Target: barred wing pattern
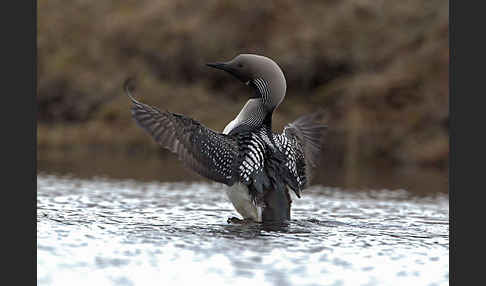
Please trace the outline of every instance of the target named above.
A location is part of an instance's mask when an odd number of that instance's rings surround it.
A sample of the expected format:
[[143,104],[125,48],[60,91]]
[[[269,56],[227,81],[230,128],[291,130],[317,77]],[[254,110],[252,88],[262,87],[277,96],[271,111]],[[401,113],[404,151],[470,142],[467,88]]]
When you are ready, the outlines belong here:
[[268,127],[264,126],[257,129],[247,128],[240,126],[229,133],[237,138],[239,150],[236,164],[240,182],[248,186],[250,195],[255,204],[259,205],[262,201],[266,193],[270,190],[282,191],[286,189],[285,185],[289,184],[293,190],[298,189],[297,185],[292,181],[296,178],[290,174],[285,167],[287,159],[278,148],[271,131]]
[[258,133],[248,132],[242,133],[236,135],[239,140],[239,151],[238,170],[241,182],[247,185],[251,183],[251,179],[255,178],[259,174],[263,172],[265,165],[265,158],[266,152],[265,143]]
[[289,159],[286,165],[290,172],[296,176],[298,185],[301,190],[309,184],[311,177],[311,169],[317,166],[317,162],[321,149],[321,145],[324,138],[324,134],[327,129],[327,126],[317,122],[323,116],[322,112],[317,112],[309,115],[302,116],[293,122],[285,126],[282,134],[276,136],[280,142],[284,153]]
[[204,126],[198,122],[190,118],[183,115],[172,113],[167,111],[163,112],[158,109],[142,103],[138,101],[131,95],[130,90],[126,87],[126,92],[133,104],[132,110],[132,115],[138,125],[148,132],[153,138],[158,143],[163,147],[178,155],[179,159],[188,167],[207,178],[224,184],[231,185],[238,179],[238,174],[232,170],[237,156],[238,148],[236,140],[230,136],[218,133]]
[[279,147],[280,151],[284,154],[287,159],[285,163],[285,166],[295,180],[293,188],[292,188],[300,199],[300,191],[306,187],[308,181],[305,172],[299,171],[305,168],[305,160],[304,155],[302,151],[302,147],[296,137],[291,136],[287,136],[284,134],[274,134],[275,141],[279,143]]

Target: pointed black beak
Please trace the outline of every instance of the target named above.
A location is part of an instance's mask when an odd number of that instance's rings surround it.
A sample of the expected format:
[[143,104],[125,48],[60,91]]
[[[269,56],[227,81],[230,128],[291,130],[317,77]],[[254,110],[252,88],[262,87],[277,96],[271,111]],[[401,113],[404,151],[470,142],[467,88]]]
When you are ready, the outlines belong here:
[[228,66],[227,63],[223,62],[216,62],[212,63],[207,63],[206,65],[210,67],[222,70],[228,71],[227,66]]
[[239,70],[235,69],[234,65],[235,64],[230,61],[228,62],[221,62],[207,63],[206,65],[210,67],[225,71],[232,75],[241,81],[245,83],[250,79],[248,77]]

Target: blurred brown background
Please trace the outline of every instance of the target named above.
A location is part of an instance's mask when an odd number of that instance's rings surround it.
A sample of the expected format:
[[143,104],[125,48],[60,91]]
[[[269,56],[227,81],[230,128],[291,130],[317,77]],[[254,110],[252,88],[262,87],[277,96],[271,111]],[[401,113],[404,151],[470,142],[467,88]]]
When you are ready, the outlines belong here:
[[183,168],[173,155],[161,149],[131,119],[129,102],[122,92],[122,84],[126,77],[135,75],[137,79],[137,96],[143,101],[159,108],[187,115],[216,130],[222,130],[236,115],[247,99],[248,88],[223,72],[205,67],[206,62],[228,60],[240,53],[257,53],[273,58],[282,68],[287,78],[287,96],[274,115],[274,129],[279,132],[285,124],[306,113],[322,108],[326,110],[329,130],[315,183],[350,188],[404,188],[421,193],[447,192],[449,137],[449,92],[448,1],[436,0],[385,1],[379,0],[265,1],[248,3],[244,1],[171,1],[147,0],[106,1],[84,0],[38,0],[38,92],[37,149],[38,171],[85,176],[106,176],[147,180],[202,180],[199,176]]

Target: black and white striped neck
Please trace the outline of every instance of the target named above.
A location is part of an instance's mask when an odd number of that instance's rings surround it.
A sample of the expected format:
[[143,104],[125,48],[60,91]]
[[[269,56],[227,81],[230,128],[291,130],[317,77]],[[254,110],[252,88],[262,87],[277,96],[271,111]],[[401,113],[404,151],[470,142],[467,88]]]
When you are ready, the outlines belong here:
[[268,81],[262,78],[257,78],[252,80],[251,80],[249,85],[255,89],[256,93],[263,101],[265,103],[269,102],[269,100],[271,93],[270,87]]
[[258,77],[247,82],[246,84],[254,90],[254,95],[247,102],[235,119],[226,126],[223,133],[228,134],[233,134],[240,130],[245,130],[258,129],[263,126],[271,130],[272,128],[272,116],[274,111],[278,106],[284,97],[285,95],[285,89],[274,87],[271,82],[262,77]]
[[277,94],[272,89],[271,83],[265,79],[260,77],[249,81],[248,85],[254,89],[255,93],[254,98],[261,98],[263,106],[267,111],[272,112],[280,104],[281,100],[285,95]]

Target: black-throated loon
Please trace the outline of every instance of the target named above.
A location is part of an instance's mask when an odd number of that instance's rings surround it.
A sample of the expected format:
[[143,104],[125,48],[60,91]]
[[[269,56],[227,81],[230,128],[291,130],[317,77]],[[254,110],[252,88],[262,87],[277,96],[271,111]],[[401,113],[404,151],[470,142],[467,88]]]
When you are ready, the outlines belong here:
[[[316,166],[324,131],[328,127],[317,122],[320,117],[320,112],[303,116],[285,126],[281,134],[272,133],[272,114],[285,97],[286,89],[286,80],[280,67],[272,60],[264,56],[249,54],[241,54],[227,62],[209,63],[208,66],[226,71],[252,88],[254,92],[235,119],[228,124],[222,133],[217,132],[186,116],[166,111],[162,111],[138,101],[132,96],[129,81],[125,81],[125,90],[133,104],[132,115],[140,127],[144,129],[163,147],[175,153],[184,164],[204,177],[228,185],[227,194],[235,208],[245,221],[266,222],[279,222],[290,220],[292,199],[289,188],[300,198],[301,192],[309,183],[311,167]],[[242,222],[239,218],[232,217],[227,222]]]

